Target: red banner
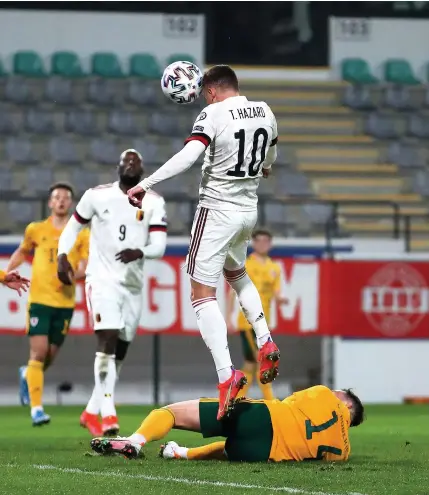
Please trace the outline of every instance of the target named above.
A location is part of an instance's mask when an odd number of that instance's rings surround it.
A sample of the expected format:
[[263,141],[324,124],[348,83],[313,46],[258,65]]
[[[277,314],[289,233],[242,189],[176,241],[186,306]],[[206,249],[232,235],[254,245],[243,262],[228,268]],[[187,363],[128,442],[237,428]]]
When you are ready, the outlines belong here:
[[[276,260],[281,267],[282,291],[288,302],[272,310],[272,325],[276,332],[297,335],[337,335],[362,338],[429,338],[429,262],[351,261],[303,261],[282,258]],[[184,260],[177,257],[168,257],[161,260],[147,262],[143,293],[143,307],[140,332],[180,333],[185,334],[198,333],[195,315],[190,302],[190,290],[188,276],[181,268]],[[0,333],[10,333],[19,334],[24,332],[26,313],[26,300],[5,288],[0,288]],[[77,292],[77,302],[70,333],[92,333],[86,309],[83,284],[79,284]],[[225,308],[226,283],[220,281],[217,295],[220,306]],[[27,263],[20,269],[24,275],[30,275],[31,267]],[[0,268],[6,264],[4,259],[0,263]]]

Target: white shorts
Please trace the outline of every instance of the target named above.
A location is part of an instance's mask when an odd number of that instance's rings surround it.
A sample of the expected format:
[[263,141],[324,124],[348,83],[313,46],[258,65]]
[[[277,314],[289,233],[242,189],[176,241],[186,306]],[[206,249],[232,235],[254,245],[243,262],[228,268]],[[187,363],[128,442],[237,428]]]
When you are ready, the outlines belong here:
[[257,220],[257,210],[251,211],[227,211],[213,210],[199,206],[195,215],[192,228],[190,244],[187,259],[187,272],[192,279],[205,285],[216,287],[224,268],[232,271],[242,268],[245,264],[249,242]]
[[86,297],[88,310],[92,317],[93,325],[94,330],[119,330],[119,338],[127,342],[131,342],[134,338],[139,324],[142,310],[142,291],[131,292],[126,288],[117,284],[110,284],[105,281],[91,281],[86,284]]

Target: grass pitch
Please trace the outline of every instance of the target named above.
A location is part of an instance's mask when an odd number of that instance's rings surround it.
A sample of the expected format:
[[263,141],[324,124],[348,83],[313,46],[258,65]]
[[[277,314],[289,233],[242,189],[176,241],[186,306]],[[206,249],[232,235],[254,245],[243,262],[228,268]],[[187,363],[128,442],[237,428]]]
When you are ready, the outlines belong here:
[[[49,407],[46,411],[52,415],[52,424],[41,428],[32,428],[27,408],[0,408],[0,419],[3,430],[0,439],[0,495],[43,495],[154,494],[258,494],[288,493],[298,495],[327,495],[331,494],[356,495],[429,495],[429,408],[425,406],[367,406],[367,421],[361,426],[351,431],[352,456],[349,462],[334,464],[315,462],[296,464],[245,464],[237,465],[221,462],[166,461],[158,458],[158,443],[145,448],[146,459],[131,462],[121,458],[102,458],[88,455],[90,435],[78,426],[81,409],[73,407]],[[132,433],[150,409],[139,407],[120,407],[118,411],[123,435]],[[169,437],[187,446],[199,445],[203,441],[199,435],[174,430]]]

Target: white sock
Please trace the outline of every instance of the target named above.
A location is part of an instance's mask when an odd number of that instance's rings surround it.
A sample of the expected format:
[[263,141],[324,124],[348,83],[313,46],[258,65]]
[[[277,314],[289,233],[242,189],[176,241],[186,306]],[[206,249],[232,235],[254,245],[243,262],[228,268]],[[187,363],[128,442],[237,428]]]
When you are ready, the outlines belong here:
[[183,459],[187,459],[188,458],[187,455],[189,448],[183,447],[178,446],[176,449],[176,453]]
[[87,405],[86,410],[89,414],[93,414],[98,415],[100,412],[103,395],[104,379],[107,374],[108,364],[108,355],[100,352],[96,352],[94,363],[94,381],[95,385],[90,399]]
[[119,379],[119,375],[123,365],[123,361],[121,360],[117,360],[116,358],[115,362],[116,370],[117,379]]
[[236,293],[243,312],[250,325],[251,325],[255,332],[257,339],[258,348],[261,348],[271,337],[271,336],[263,310],[262,303],[258,291],[246,272],[243,272],[233,278],[224,277]]
[[33,406],[35,407],[31,407],[31,415],[33,416],[36,412],[40,411],[44,411],[43,406]]
[[101,404],[101,415],[103,418],[109,416],[116,416],[116,411],[114,401],[114,393],[116,381],[116,372],[115,355],[107,355],[107,372],[103,384],[103,394]]
[[198,326],[203,339],[212,354],[218,374],[219,382],[221,383],[229,379],[232,373],[232,363],[229,350],[227,336],[227,328],[225,320],[220,310],[215,296],[193,301],[192,304],[196,313]]
[[146,439],[143,435],[136,433],[135,433],[128,437],[128,439],[133,443],[143,445],[147,443]]

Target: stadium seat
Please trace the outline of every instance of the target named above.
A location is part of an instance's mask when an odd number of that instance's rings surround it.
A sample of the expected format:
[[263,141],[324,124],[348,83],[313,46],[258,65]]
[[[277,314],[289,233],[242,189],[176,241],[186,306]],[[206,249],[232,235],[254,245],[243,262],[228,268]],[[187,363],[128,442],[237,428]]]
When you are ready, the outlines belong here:
[[371,93],[367,86],[359,85],[351,85],[346,87],[343,97],[343,104],[355,110],[371,110],[375,108],[375,105],[372,100]]
[[384,69],[384,77],[386,82],[404,85],[414,85],[421,84],[421,81],[416,78],[414,74],[413,70],[410,64],[407,60],[403,59],[390,59],[385,62]]
[[158,113],[160,112],[155,112],[151,114],[149,121],[149,129],[151,132],[165,136],[173,137],[178,135],[179,131],[177,119],[169,115]]
[[46,195],[46,194],[54,180],[52,169],[37,166],[34,166],[26,168],[26,173],[25,175],[27,183],[27,191],[28,195],[35,196]]
[[53,161],[60,164],[71,165],[80,163],[76,147],[72,139],[64,136],[54,137],[56,138],[51,139],[49,149],[51,157]]
[[193,216],[193,212],[190,203],[176,202],[172,201],[168,201],[166,205],[167,216],[169,224],[168,232],[174,235],[181,234],[184,232],[189,231]]
[[426,197],[429,197],[429,171],[425,170],[419,170],[415,175],[413,181],[413,190],[419,194],[420,194]]
[[412,102],[410,92],[408,86],[394,86],[386,88],[384,95],[384,104],[389,107],[399,111],[408,111],[414,109],[416,106]]
[[64,105],[71,105],[75,103],[75,98],[73,93],[72,82],[70,79],[66,79],[57,77],[52,77],[47,80],[45,88],[45,99],[50,102],[57,104]]
[[37,163],[39,161],[34,152],[33,147],[31,141],[24,137],[11,137],[6,141],[6,145],[5,149],[6,153],[6,157],[11,161],[21,164]]
[[130,64],[130,76],[143,78],[150,79],[160,79],[162,74],[160,67],[157,60],[153,55],[146,53],[136,53],[131,56],[129,60]]
[[157,83],[156,87],[152,84],[145,81],[139,80],[132,80],[128,86],[127,100],[132,103],[144,106],[156,106],[157,102],[157,98],[159,90],[159,83]]
[[35,109],[37,108],[31,108],[27,113],[25,119],[25,127],[27,131],[32,132],[38,134],[53,134],[55,131],[55,127],[53,117],[51,113],[46,111]]
[[8,211],[11,218],[14,222],[22,224],[27,224],[34,221],[34,209],[35,203],[31,201],[9,201],[8,204]]
[[173,54],[168,57],[166,63],[167,66],[175,62],[180,61],[188,61],[192,63],[196,63],[196,62],[193,56],[189,54],[179,53],[175,54]]
[[151,165],[152,164],[160,164],[159,152],[159,148],[157,144],[151,141],[144,139],[139,138],[133,140],[132,147],[141,153],[143,157],[145,164]]
[[13,61],[13,70],[15,74],[22,75],[29,77],[43,77],[47,75],[43,65],[42,59],[40,55],[33,51],[19,51],[14,54]]
[[108,132],[111,132],[119,135],[128,136],[136,136],[140,134],[138,127],[135,121],[134,115],[130,112],[122,110],[113,110],[109,115],[107,128]]
[[404,168],[423,167],[426,165],[426,161],[424,155],[420,153],[416,147],[398,142],[394,142],[389,145],[387,152],[387,161],[397,164],[399,167]]
[[33,102],[34,98],[30,91],[28,83],[26,80],[20,77],[8,77],[7,80],[4,92],[6,100],[16,104],[27,104]]
[[74,169],[72,173],[71,181],[76,190],[77,194],[81,194],[88,188],[94,187],[100,183],[98,173],[82,169]]
[[73,52],[64,51],[60,51],[53,54],[51,60],[51,72],[53,75],[57,75],[70,78],[86,76],[82,69],[80,61],[78,55]]
[[0,77],[4,77],[8,75],[8,73],[5,68],[2,60],[0,58]]
[[73,132],[77,134],[85,136],[90,135],[96,135],[99,133],[95,116],[93,112],[89,110],[85,109],[74,109],[66,114],[65,123],[65,130],[68,132]]
[[410,116],[408,123],[408,132],[411,136],[424,139],[429,139],[429,119],[421,115],[415,114]]
[[124,76],[118,57],[113,53],[103,52],[93,54],[91,61],[91,67],[92,75],[108,78],[123,78]]
[[97,105],[104,106],[115,106],[118,95],[114,82],[109,80],[103,79],[96,79],[90,81],[88,88],[88,101]]
[[303,206],[303,210],[309,218],[313,224],[320,225],[325,225],[328,220],[332,217],[332,206],[328,205],[320,204],[308,204]]
[[370,84],[377,83],[378,79],[372,74],[369,64],[365,60],[358,58],[349,58],[342,61],[341,66],[342,78],[345,80],[354,84]]
[[12,116],[6,109],[2,109],[2,111],[0,111],[0,135],[4,136],[7,135],[11,135],[16,134],[17,130],[17,126],[13,120]]
[[377,138],[382,139],[390,139],[399,137],[399,133],[396,128],[395,123],[392,119],[385,115],[381,115],[376,113],[372,113],[368,118],[364,125],[366,133]]
[[297,172],[290,172],[286,170],[279,167],[279,169],[276,175],[275,189],[277,194],[283,196],[311,196],[312,194],[308,179],[305,175]]
[[12,177],[11,172],[10,170],[6,170],[0,169],[0,192],[5,192],[9,191],[12,187]]
[[118,159],[120,155],[120,152],[116,143],[110,140],[104,139],[96,139],[91,142],[90,147],[90,152],[93,160],[101,164],[110,165],[115,165],[118,163]]

